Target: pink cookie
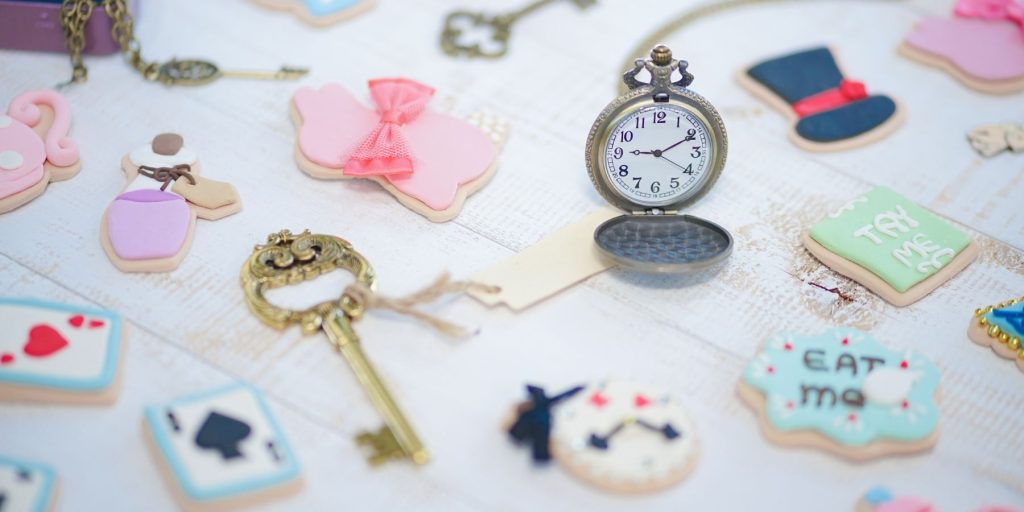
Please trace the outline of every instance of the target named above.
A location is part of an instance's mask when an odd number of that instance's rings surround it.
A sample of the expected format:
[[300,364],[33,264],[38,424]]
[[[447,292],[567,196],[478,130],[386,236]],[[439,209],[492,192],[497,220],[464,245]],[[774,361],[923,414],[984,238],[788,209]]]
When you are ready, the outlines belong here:
[[1009,94],[1024,90],[1024,4],[1013,0],[959,0],[955,10],[955,17],[950,19],[930,18],[921,21],[905,39],[900,52],[911,58],[943,69],[970,87],[989,94]]
[[435,91],[428,86],[408,79],[379,79],[368,82],[375,109],[367,108],[339,85],[329,83],[318,90],[303,87],[294,94],[291,104],[291,115],[299,130],[296,145],[296,158],[301,169],[311,176],[322,179],[367,178],[377,182],[396,197],[404,205],[435,222],[449,221],[458,214],[467,196],[482,188],[491,178],[497,167],[497,153],[504,141],[504,124],[480,116],[472,117],[467,121],[425,109]]
[[64,97],[52,90],[38,90],[24,93],[13,99],[6,115],[0,115],[0,213],[11,211],[41,195],[51,181],[60,181],[73,177],[80,169],[78,145],[67,136],[71,121],[70,107]]

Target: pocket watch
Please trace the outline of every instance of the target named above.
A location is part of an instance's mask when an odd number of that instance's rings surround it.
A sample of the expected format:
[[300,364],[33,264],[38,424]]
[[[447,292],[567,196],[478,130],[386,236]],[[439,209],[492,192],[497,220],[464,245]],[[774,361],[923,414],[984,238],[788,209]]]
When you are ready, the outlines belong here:
[[[611,102],[598,116],[589,133],[586,146],[586,165],[591,180],[604,199],[627,214],[604,222],[595,230],[594,239],[601,253],[622,267],[645,272],[680,273],[703,269],[722,261],[731,253],[733,241],[729,232],[711,221],[679,213],[682,209],[693,204],[706,194],[717,180],[726,162],[728,144],[724,122],[715,108],[703,97],[688,89],[694,77],[687,70],[688,62],[674,59],[668,46],[660,45],[652,49],[649,60],[637,59],[633,68],[624,74],[623,79],[629,90]],[[645,69],[650,73],[650,82],[645,84],[635,77]]]

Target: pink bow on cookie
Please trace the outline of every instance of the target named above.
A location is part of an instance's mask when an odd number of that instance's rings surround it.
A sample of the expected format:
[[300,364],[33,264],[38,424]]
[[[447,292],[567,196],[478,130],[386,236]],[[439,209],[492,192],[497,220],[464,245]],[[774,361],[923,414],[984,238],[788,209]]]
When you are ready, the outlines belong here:
[[369,81],[370,92],[380,118],[378,125],[372,130],[352,153],[344,168],[344,174],[348,176],[400,175],[412,173],[414,169],[413,157],[403,131],[402,126],[416,119],[434,95],[434,89],[421,83],[406,79],[379,79]]
[[955,14],[961,17],[972,18],[977,18],[989,20],[1007,20],[1018,24],[1024,31],[1024,3],[1014,0],[959,0],[954,10]]

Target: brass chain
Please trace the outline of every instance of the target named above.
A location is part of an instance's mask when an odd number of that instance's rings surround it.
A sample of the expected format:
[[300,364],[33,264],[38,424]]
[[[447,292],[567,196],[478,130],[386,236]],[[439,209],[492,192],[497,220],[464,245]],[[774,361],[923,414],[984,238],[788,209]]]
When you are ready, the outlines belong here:
[[120,48],[121,52],[127,56],[129,64],[147,80],[153,81],[159,77],[159,64],[142,60],[140,45],[134,34],[134,22],[125,0],[63,0],[61,12],[61,21],[66,43],[69,50],[72,67],[72,77],[66,82],[58,85],[58,89],[71,84],[86,82],[88,75],[88,71],[84,63],[82,55],[86,43],[85,36],[85,28],[96,6],[101,6],[112,21],[111,35]]

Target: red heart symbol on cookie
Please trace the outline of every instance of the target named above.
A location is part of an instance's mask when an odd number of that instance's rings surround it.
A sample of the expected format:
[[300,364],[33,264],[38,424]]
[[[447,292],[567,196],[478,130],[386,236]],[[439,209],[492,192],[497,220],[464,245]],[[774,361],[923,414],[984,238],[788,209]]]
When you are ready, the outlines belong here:
[[68,346],[68,341],[58,332],[53,328],[47,325],[37,325],[32,327],[29,333],[29,338],[23,349],[27,355],[35,357],[47,357]]
[[93,319],[95,320],[90,320],[88,324],[89,329],[94,329],[102,327],[105,325],[105,322],[101,320],[97,320]]
[[78,314],[69,318],[68,323],[72,326],[76,328],[80,328],[83,324],[84,320],[84,315]]
[[11,363],[14,361],[14,357],[12,354],[8,353],[4,353],[0,358],[0,364],[6,365]]
[[651,403],[650,399],[642,395],[636,395],[634,400],[635,408],[643,408]]

